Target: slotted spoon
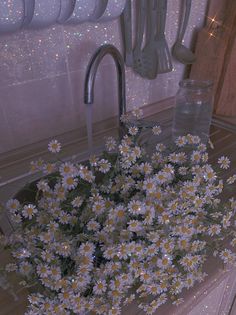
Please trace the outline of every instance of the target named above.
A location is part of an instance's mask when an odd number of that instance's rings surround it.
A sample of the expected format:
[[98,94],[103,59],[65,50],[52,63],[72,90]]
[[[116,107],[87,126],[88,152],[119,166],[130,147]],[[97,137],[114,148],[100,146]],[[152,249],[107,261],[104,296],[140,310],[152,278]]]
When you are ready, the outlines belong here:
[[146,13],[147,8],[146,1],[148,0],[138,0],[136,4],[136,37],[133,52],[133,69],[142,76],[145,76],[145,71],[143,63],[142,49],[142,45],[144,32]]
[[155,79],[157,75],[157,56],[156,52],[155,35],[156,26],[157,6],[157,0],[146,0],[147,2],[147,15],[146,22],[147,20],[146,27],[146,44],[142,52],[142,57],[143,67],[142,76],[149,79]]
[[172,61],[170,52],[165,36],[165,26],[166,22],[167,6],[167,0],[157,0],[157,30],[155,39],[155,43],[157,58],[157,73],[164,73],[172,71],[173,67],[172,65]]

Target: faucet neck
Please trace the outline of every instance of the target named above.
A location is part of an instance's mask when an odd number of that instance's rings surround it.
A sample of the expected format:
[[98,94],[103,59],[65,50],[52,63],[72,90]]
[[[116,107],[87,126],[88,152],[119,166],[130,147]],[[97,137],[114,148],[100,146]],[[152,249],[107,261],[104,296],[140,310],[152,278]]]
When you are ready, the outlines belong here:
[[84,104],[92,104],[94,101],[94,85],[97,71],[98,67],[104,56],[108,54],[111,55],[115,63],[117,71],[118,94],[119,110],[119,123],[121,124],[120,120],[121,116],[126,113],[126,104],[125,81],[125,70],[123,58],[117,48],[112,45],[108,44],[100,47],[95,53],[92,57],[88,65],[86,72],[85,82],[84,97]]

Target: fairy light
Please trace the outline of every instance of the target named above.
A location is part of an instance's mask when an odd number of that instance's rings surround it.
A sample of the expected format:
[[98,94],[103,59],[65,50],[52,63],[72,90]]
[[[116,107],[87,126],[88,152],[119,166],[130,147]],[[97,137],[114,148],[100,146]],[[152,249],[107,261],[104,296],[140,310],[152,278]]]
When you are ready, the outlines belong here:
[[208,17],[208,18],[211,22],[212,23],[218,22],[216,20],[216,16],[213,17]]
[[222,24],[222,22],[217,20],[216,17],[216,15],[212,17],[207,16],[209,17],[207,17],[209,21],[208,30],[208,32],[209,38],[213,38],[212,37],[216,38],[214,31],[218,29],[217,28],[221,26]]

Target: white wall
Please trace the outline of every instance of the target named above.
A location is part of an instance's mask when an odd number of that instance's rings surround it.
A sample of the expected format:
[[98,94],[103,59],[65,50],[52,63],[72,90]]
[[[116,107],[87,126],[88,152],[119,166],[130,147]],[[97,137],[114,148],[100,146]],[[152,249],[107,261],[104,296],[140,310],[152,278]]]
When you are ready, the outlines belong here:
[[[103,43],[112,43],[121,50],[121,45],[119,20],[100,24],[85,24],[73,26],[63,26],[57,25],[50,28],[38,30],[26,30],[12,34],[0,36],[0,154],[77,128],[85,125],[85,120],[83,98],[83,90],[85,70],[92,53]],[[127,68],[127,102],[128,108],[153,103],[175,94],[179,81],[182,77],[184,68],[180,63],[174,63],[174,69],[171,73],[159,75],[157,79],[152,81],[143,79],[133,73],[131,69]],[[110,57],[106,57],[102,63],[96,82],[95,101],[95,119],[99,121],[117,114],[117,98],[115,68]],[[190,42],[194,30],[202,25],[207,0],[194,0],[189,25],[186,36],[186,45]],[[180,0],[168,0],[168,16],[166,30],[166,36],[171,47],[176,37]]]

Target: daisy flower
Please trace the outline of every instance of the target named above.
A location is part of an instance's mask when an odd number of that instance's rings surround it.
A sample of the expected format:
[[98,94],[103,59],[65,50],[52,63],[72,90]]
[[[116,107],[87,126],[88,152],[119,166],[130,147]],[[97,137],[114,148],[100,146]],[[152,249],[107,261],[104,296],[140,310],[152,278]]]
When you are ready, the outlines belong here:
[[172,304],[177,306],[183,303],[184,301],[184,299],[183,298],[179,298],[175,300],[172,302]]
[[150,178],[146,179],[143,183],[143,187],[142,187],[144,191],[146,191],[148,193],[152,193],[156,191],[156,180],[152,178]]
[[58,223],[54,221],[50,221],[48,225],[47,224],[49,231],[50,231],[54,233],[58,229],[59,225]]
[[123,243],[119,245],[117,251],[117,256],[121,259],[127,259],[128,257],[131,253],[130,248],[126,243]]
[[92,204],[92,209],[95,214],[97,215],[101,215],[105,210],[105,205],[104,201],[101,200],[101,201],[94,202],[93,206]]
[[68,257],[71,253],[71,244],[70,246],[69,242],[65,241],[66,242],[58,243],[54,243],[55,251],[60,255],[64,257]]
[[30,163],[30,171],[33,172],[41,170],[43,170],[44,165],[44,161],[42,159],[38,159],[40,160],[32,161]]
[[128,206],[128,210],[129,210],[131,214],[135,215],[139,215],[144,213],[145,211],[144,205],[138,200],[136,201],[137,200],[133,200],[129,202]]
[[130,121],[129,116],[128,114],[122,114],[120,118],[120,121],[123,123],[128,123]]
[[156,125],[156,127],[155,125],[152,129],[153,134],[156,135],[160,135],[162,131],[161,128],[161,127]]
[[175,295],[180,293],[183,289],[184,285],[184,282],[181,280],[183,279],[177,278],[173,281],[172,286],[172,291]]
[[149,256],[155,256],[157,254],[158,250],[155,244],[151,244],[153,245],[148,246],[146,250],[146,254]]
[[40,180],[37,184],[38,191],[39,190],[45,192],[46,192],[50,190],[50,188],[47,181],[45,180]]
[[186,145],[187,143],[186,137],[185,136],[182,136],[178,137],[175,141],[175,145],[176,143],[177,147],[182,147]]
[[[196,143],[200,142],[200,138],[198,137],[199,138],[195,138],[197,137],[191,134],[187,134],[186,139],[187,139],[187,143],[191,145],[195,143]],[[199,142],[196,142],[197,141]]]
[[50,243],[53,239],[53,234],[49,232],[40,232],[42,233],[38,236],[41,241],[45,243]]
[[160,246],[161,246],[162,252],[167,253],[173,252],[171,251],[174,249],[175,245],[173,241],[170,239],[166,239],[168,240],[163,240]]
[[17,199],[11,199],[9,200],[8,200],[6,204],[6,208],[12,213],[15,214],[17,211],[18,209],[19,211],[20,203]]
[[157,264],[160,268],[164,269],[169,268],[172,264],[172,259],[170,255],[166,254],[162,257],[163,258],[158,259]]
[[109,262],[106,265],[106,272],[109,274],[120,273],[122,265],[121,262],[117,261],[119,262],[111,262],[113,261]]
[[60,280],[61,278],[61,271],[60,267],[54,266],[52,266],[50,270],[50,276],[55,280]]
[[227,214],[223,216],[223,220],[222,221],[224,229],[225,228],[229,227],[231,223],[230,221],[232,216],[232,212],[231,212],[227,213]]
[[132,114],[135,118],[140,119],[143,117],[143,110],[139,108],[136,108],[132,110]]
[[93,171],[90,171],[87,167],[80,165],[78,172],[78,175],[84,180],[90,183],[92,183],[93,182],[95,178],[92,172]]
[[63,211],[61,211],[58,220],[59,218],[59,222],[62,224],[68,224],[70,220],[70,215],[67,213]]
[[121,221],[125,220],[127,212],[127,210],[122,205],[115,207],[115,208],[112,212],[114,219],[118,220],[116,221]]
[[56,164],[54,163],[47,163],[43,165],[43,172],[46,174],[50,174],[56,171],[57,169]]
[[207,146],[205,144],[201,143],[200,143],[197,148],[199,151],[204,152],[207,150]]
[[70,190],[74,189],[78,184],[78,180],[72,176],[66,176],[62,178],[62,186],[67,189]]
[[143,230],[143,227],[142,222],[141,222],[137,220],[130,220],[128,223],[128,230],[130,230],[132,232],[138,232]]
[[87,229],[90,231],[98,231],[100,227],[100,224],[95,220],[94,219],[90,220],[87,224]]
[[112,309],[110,309],[108,315],[120,315],[121,313],[121,309],[118,305],[117,307],[112,307]]
[[105,280],[101,280],[97,282],[96,283],[93,288],[93,292],[98,295],[100,295],[104,293],[105,291],[106,293],[107,285]]
[[161,213],[158,217],[158,220],[160,224],[167,224],[167,226],[170,222],[171,217],[170,213],[166,212]]
[[138,128],[134,126],[130,127],[128,131],[130,135],[135,136],[138,132]]
[[81,196],[76,196],[78,197],[75,197],[71,203],[73,206],[79,208],[82,204],[84,200]]
[[155,285],[149,285],[147,289],[147,292],[152,295],[155,296],[159,294],[160,294],[161,291],[160,290],[159,286],[158,286],[154,284]]
[[185,285],[187,288],[191,288],[194,284],[195,282],[195,278],[192,273],[189,273],[187,276],[185,283]]
[[19,269],[20,273],[24,275],[24,276],[28,276],[29,274],[33,269],[31,264],[26,261],[24,261],[19,264]]
[[151,164],[146,162],[145,163],[141,163],[140,166],[140,170],[143,174],[148,175],[150,175],[152,173],[153,169]]
[[183,257],[180,261],[180,263],[186,270],[191,271],[189,270],[194,270],[194,269],[197,265],[199,262],[199,257],[195,255],[195,256],[188,254],[187,255]]
[[231,184],[235,183],[236,179],[236,174],[234,175],[233,175],[227,179],[227,184]]
[[59,153],[61,150],[61,145],[57,140],[53,140],[49,142],[48,146],[48,150],[52,153]]
[[209,160],[209,156],[207,152],[203,152],[205,153],[202,153],[202,162],[205,163]]
[[49,263],[55,258],[54,254],[50,251],[48,250],[46,250],[42,252],[41,255],[42,259]]
[[223,156],[218,159],[218,164],[219,164],[221,169],[228,169],[230,166],[230,161],[228,157]]
[[12,272],[17,270],[18,268],[16,264],[14,263],[9,263],[5,266],[5,270],[8,272]]
[[135,299],[135,294],[133,294],[129,295],[126,299],[125,298],[124,305],[128,305],[132,303]]
[[107,259],[113,259],[116,255],[117,253],[115,248],[113,247],[108,247],[104,252],[104,257]]
[[95,248],[94,244],[90,242],[85,242],[87,243],[83,243],[79,248],[78,252],[79,254],[91,257],[93,255]]
[[111,168],[111,163],[108,161],[104,159],[102,159],[98,162],[99,170],[99,171],[103,173],[107,173]]
[[76,168],[73,164],[69,162],[66,162],[62,164],[59,169],[60,174],[65,177],[66,176],[70,176],[74,177],[78,176],[78,172]]
[[106,148],[109,152],[116,149],[117,145],[117,144],[114,138],[112,137],[108,137],[106,141]]
[[211,236],[215,235],[219,235],[221,231],[221,226],[219,224],[215,224],[211,226],[210,225],[208,232],[209,235]]
[[194,163],[199,163],[201,160],[201,154],[203,154],[199,151],[193,151],[191,155],[191,161]]
[[188,170],[188,168],[186,167],[180,167],[178,170],[179,174],[183,176],[187,174]]
[[159,171],[155,176],[156,182],[159,184],[163,184],[167,181],[167,177],[165,172],[161,171]]
[[27,204],[29,205],[25,205],[23,208],[22,213],[23,217],[30,219],[32,219],[32,218],[38,211],[35,205],[31,204]]
[[50,274],[50,269],[48,265],[44,264],[45,265],[39,264],[37,267],[37,273],[38,273],[40,277],[45,278],[47,278]]
[[141,148],[139,146],[135,146],[132,151],[132,154],[135,159],[140,158],[141,154]]
[[155,152],[152,156],[151,158],[152,160],[153,165],[157,166],[158,164],[163,162],[163,157],[161,153],[159,152]]
[[235,254],[230,250],[228,249],[226,249],[221,252],[220,253],[219,257],[220,255],[220,257],[226,264],[229,263],[235,262],[236,258]]
[[199,136],[193,135],[192,139],[192,143],[195,144],[200,144],[201,142],[201,140]]
[[215,172],[210,165],[206,164],[208,165],[205,165],[203,170],[204,172],[203,177],[204,175],[205,180],[210,181],[214,181],[216,178],[217,177]]
[[156,145],[156,151],[161,152],[163,152],[166,148],[166,146],[164,144],[160,143]]

